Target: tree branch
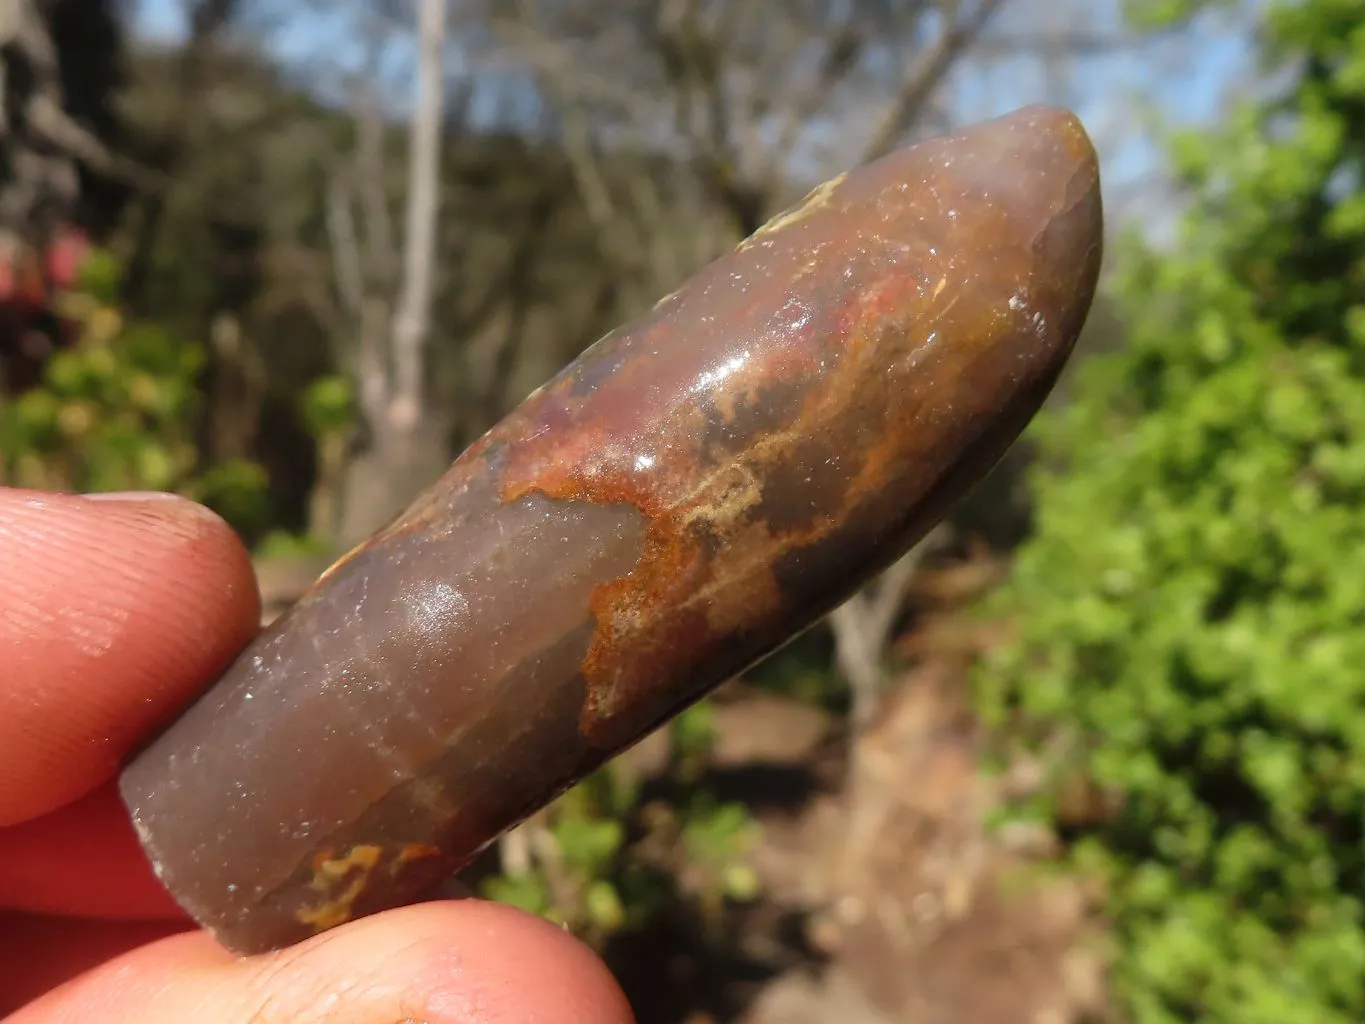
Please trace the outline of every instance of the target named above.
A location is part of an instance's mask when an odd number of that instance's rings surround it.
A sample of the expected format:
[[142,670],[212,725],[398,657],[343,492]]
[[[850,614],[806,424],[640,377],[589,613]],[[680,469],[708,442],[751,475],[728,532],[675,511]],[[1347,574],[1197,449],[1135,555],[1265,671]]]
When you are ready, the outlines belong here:
[[363,253],[366,275],[376,287],[387,289],[393,285],[398,259],[389,205],[385,143],[385,125],[372,85],[365,84],[357,88],[355,116],[357,187],[364,213],[365,225]]
[[343,171],[336,171],[328,175],[326,203],[326,226],[331,252],[337,294],[342,307],[353,320],[358,321],[365,295],[365,284],[359,243],[352,204],[353,199],[349,175]]
[[1003,5],[1006,0],[981,0],[975,12],[960,24],[958,20],[959,0],[946,0],[940,5],[944,26],[937,41],[920,59],[915,70],[907,76],[900,91],[887,107],[862,151],[860,162],[866,162],[881,156],[893,149],[920,112],[926,108],[929,99],[957,58],[977,40],[990,21]]
[[837,667],[850,687],[852,698],[850,729],[856,736],[866,730],[874,720],[886,682],[885,659],[891,633],[901,612],[906,590],[925,557],[941,546],[948,539],[949,527],[939,526],[881,575],[830,614],[829,623],[835,639]]
[[436,229],[441,197],[439,174],[445,98],[444,60],[446,48],[447,0],[420,0],[418,11],[418,60],[416,93],[410,143],[409,185],[404,243],[402,286],[395,308],[392,330],[392,348],[395,386],[390,416],[395,426],[409,429],[419,421],[424,405],[424,352],[429,333],[434,273]]

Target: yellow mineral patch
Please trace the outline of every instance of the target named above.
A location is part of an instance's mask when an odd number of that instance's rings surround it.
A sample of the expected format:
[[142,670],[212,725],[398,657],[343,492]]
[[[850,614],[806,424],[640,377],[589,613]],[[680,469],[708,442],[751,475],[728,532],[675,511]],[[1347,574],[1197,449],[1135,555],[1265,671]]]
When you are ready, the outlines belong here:
[[314,864],[314,877],[310,885],[315,890],[324,891],[337,881],[344,878],[353,870],[359,870],[367,874],[378,864],[382,854],[382,847],[374,844],[364,844],[353,847],[345,857],[319,857]]
[[827,205],[833,197],[834,193],[847,176],[848,172],[844,172],[812,189],[801,202],[772,218],[739,245],[741,250],[784,227],[803,219]]
[[355,880],[334,899],[326,901],[317,907],[304,907],[297,911],[295,917],[301,923],[309,926],[320,932],[333,928],[350,920],[352,916],[354,903],[364,890],[368,876],[361,876]]
[[315,587],[327,579],[338,569],[369,544],[370,540],[368,539],[359,543],[336,560],[321,573],[313,585]]
[[667,304],[675,300],[680,294],[682,289],[677,289],[658,300],[652,308],[657,311]]
[[[371,874],[380,861],[383,847],[371,844],[354,846],[345,857],[318,856],[313,863],[314,874],[308,886],[315,891],[331,895],[317,906],[300,908],[294,915],[299,922],[321,931],[329,929],[349,920],[352,916],[354,903],[365,890]],[[355,871],[359,873],[337,893],[337,886]]]

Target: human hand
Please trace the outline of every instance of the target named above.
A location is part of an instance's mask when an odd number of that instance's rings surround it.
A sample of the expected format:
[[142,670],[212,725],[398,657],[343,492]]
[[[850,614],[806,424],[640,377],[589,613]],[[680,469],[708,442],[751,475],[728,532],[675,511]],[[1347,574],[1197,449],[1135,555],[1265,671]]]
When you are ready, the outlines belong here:
[[62,496],[0,488],[0,1015],[10,1024],[100,1021],[104,1024],[259,1024],[497,1024],[503,1022],[626,1024],[633,1019],[619,988],[594,954],[560,929],[516,910],[475,900],[424,903],[355,921],[285,951],[246,959],[234,958],[190,922],[155,880],[113,785],[118,766],[131,748],[207,687],[258,629],[259,601],[247,553],[224,522],[191,502],[172,497]]

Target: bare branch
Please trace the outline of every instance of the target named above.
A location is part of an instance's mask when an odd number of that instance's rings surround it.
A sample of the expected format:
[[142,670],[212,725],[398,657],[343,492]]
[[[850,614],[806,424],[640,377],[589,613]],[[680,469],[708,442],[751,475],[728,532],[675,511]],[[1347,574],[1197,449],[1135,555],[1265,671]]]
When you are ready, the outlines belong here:
[[356,165],[359,179],[357,184],[365,216],[365,243],[363,250],[367,276],[382,287],[390,287],[394,279],[398,257],[389,205],[384,121],[372,86],[364,85],[357,89],[355,121],[356,127]]
[[[668,236],[663,231],[653,230],[648,232],[653,243],[649,246],[650,252],[649,262],[656,279],[671,288],[683,279],[691,267],[683,262]],[[646,227],[662,224],[666,218],[664,203],[657,180],[652,175],[637,175],[630,184],[629,189],[636,212],[636,222]],[[702,252],[687,263],[700,262],[710,253]]]
[[944,526],[933,531],[894,565],[831,613],[828,621],[835,638],[837,666],[850,687],[852,695],[850,726],[855,735],[865,730],[874,719],[886,684],[885,658],[892,631],[901,612],[906,590],[925,557],[941,546],[948,538],[948,527]]
[[861,161],[865,162],[876,158],[891,150],[927,104],[929,99],[957,58],[974,43],[1003,5],[1005,0],[982,0],[974,13],[959,24],[958,17],[959,0],[948,0],[940,5],[943,28],[934,46],[920,58],[914,71],[906,77],[901,90],[887,107],[862,152]]
[[395,309],[392,336],[395,389],[390,414],[396,425],[413,426],[420,419],[423,403],[424,358],[429,329],[434,273],[436,228],[441,196],[439,176],[442,131],[444,124],[447,0],[420,0],[418,11],[418,64],[416,93],[411,134],[409,184],[404,244],[402,288]]
[[360,248],[352,205],[353,198],[349,175],[337,170],[328,176],[326,207],[326,224],[339,300],[349,316],[358,320],[364,299],[365,287]]
[[506,50],[499,50],[473,58],[470,63],[477,70],[489,73],[525,65],[553,80],[561,102],[579,102],[588,100],[607,105],[623,114],[629,122],[645,124],[660,120],[663,106],[648,94],[621,84],[581,61],[566,44],[520,21],[496,19],[493,30],[508,44]]
[[974,50],[981,55],[990,58],[1028,54],[1046,57],[1103,54],[1122,49],[1132,49],[1151,39],[1145,38],[1136,39],[1129,33],[1061,30],[1034,35],[1012,34],[1005,36],[983,36],[974,45]]
[[564,148],[577,189],[583,201],[585,210],[605,244],[614,237],[618,213],[594,151],[592,137],[580,106],[567,104],[564,114]]
[[[780,122],[776,135],[777,141],[772,150],[778,154],[790,153],[794,147],[798,137],[813,117],[820,104],[826,100],[830,92],[856,63],[863,49],[865,41],[858,29],[850,20],[831,25],[818,72],[813,78],[809,88],[791,100],[785,116]],[[799,39],[801,35],[793,29],[792,34]]]

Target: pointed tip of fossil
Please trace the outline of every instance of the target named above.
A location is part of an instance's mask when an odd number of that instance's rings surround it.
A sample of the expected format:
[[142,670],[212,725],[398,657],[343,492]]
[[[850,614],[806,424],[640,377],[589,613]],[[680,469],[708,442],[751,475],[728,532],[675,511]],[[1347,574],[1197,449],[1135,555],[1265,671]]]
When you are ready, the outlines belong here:
[[1069,207],[1090,192],[1098,194],[1100,177],[1099,155],[1080,119],[1068,109],[1032,104],[971,126],[938,140],[945,154],[957,164],[958,173],[971,180],[997,202],[1050,208],[1059,203]]
[[1067,109],[1031,104],[981,125],[982,132],[999,136],[999,145],[1009,150],[1017,169],[1025,170],[1015,180],[1036,189],[1039,200],[1058,202],[1062,211],[1093,201],[1093,227],[1099,231],[1102,212],[1098,204],[1100,192],[1100,160],[1091,138],[1077,115]]
[[998,231],[1007,224],[1020,243],[1026,243],[1032,264],[1030,276],[1034,289],[1052,296],[1053,312],[1061,329],[1056,337],[1073,341],[1086,316],[1097,285],[1103,249],[1104,225],[1099,156],[1079,117],[1063,108],[1034,104],[966,128],[941,140],[940,159],[953,161],[953,175],[960,188],[1007,216],[994,224]]

